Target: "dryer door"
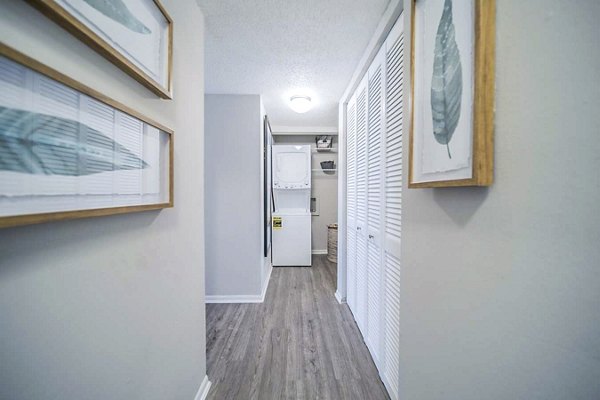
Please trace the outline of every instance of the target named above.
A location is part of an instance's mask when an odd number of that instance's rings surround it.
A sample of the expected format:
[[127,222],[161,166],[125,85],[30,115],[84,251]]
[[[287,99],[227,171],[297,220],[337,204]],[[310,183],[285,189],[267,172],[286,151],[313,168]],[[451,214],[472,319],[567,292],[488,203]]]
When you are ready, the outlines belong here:
[[306,188],[310,187],[310,177],[311,173],[310,166],[310,146],[273,146],[274,166],[274,188],[287,189],[293,189]]

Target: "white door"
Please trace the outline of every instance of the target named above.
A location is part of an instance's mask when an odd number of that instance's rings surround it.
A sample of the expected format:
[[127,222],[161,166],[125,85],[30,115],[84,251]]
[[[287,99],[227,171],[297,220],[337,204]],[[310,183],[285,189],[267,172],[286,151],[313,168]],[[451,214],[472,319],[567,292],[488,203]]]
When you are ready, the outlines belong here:
[[367,337],[367,314],[368,310],[367,297],[367,281],[368,277],[367,272],[367,80],[365,76],[357,90],[356,144],[356,231],[357,235],[356,240],[356,282],[357,292],[356,301],[357,305],[354,311],[354,316],[359,327],[365,338]]
[[385,140],[384,173],[384,236],[383,240],[384,252],[384,289],[383,294],[385,299],[384,336],[383,352],[385,356],[384,365],[384,381],[393,400],[398,398],[399,375],[400,301],[400,265],[401,222],[402,162],[403,112],[404,53],[403,21],[401,16],[384,43],[386,55]]
[[356,309],[356,210],[356,96],[353,96],[348,103],[347,112],[347,147],[346,152],[347,156],[346,160],[347,176],[347,240],[347,255],[346,259],[347,271],[347,304],[354,313]]
[[403,24],[401,15],[348,104],[347,113],[347,301],[378,368],[382,379],[392,399],[397,400],[399,383],[400,289],[400,249],[402,170],[402,153],[404,60]]
[[383,104],[384,50],[382,49],[371,65],[368,72],[368,94],[367,165],[367,306],[368,310],[367,315],[368,319],[367,342],[376,364],[380,367],[381,363],[380,357],[382,339],[381,319],[382,313],[382,248],[381,244],[382,238],[382,153],[382,140],[383,124],[382,117],[384,110]]

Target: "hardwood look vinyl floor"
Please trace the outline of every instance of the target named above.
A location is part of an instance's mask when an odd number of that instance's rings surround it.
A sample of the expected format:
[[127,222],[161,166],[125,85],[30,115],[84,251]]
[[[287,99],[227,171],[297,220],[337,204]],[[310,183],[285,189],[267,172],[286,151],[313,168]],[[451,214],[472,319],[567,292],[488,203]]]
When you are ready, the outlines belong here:
[[264,304],[207,304],[207,363],[208,375],[212,383],[208,399],[213,400],[329,399],[377,400],[389,398],[373,361],[347,305],[340,305],[335,298],[336,264],[329,262],[325,256],[313,256],[313,267],[274,268]]

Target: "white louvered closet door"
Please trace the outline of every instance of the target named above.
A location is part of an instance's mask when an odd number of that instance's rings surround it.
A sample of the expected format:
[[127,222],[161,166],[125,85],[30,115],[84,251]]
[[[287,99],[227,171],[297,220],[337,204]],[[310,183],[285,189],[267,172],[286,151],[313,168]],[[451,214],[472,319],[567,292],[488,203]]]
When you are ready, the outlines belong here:
[[384,342],[383,351],[385,355],[384,366],[384,381],[392,399],[398,400],[399,373],[400,303],[400,266],[401,224],[402,161],[403,111],[404,57],[404,45],[403,22],[401,17],[390,33],[384,45],[386,53],[386,96],[384,176],[384,206],[385,218],[383,278],[384,282],[385,314],[384,321]]
[[365,77],[357,89],[356,146],[356,286],[357,290],[356,301],[357,305],[354,311],[354,316],[361,331],[366,338],[367,332],[367,281],[368,277],[367,270],[367,231],[366,227],[367,219],[367,79]]
[[381,343],[382,331],[381,327],[382,305],[382,248],[381,244],[382,234],[382,160],[383,104],[384,53],[383,48],[368,70],[368,92],[367,157],[367,296],[368,319],[366,340],[376,364],[380,367]]
[[397,400],[399,387],[400,285],[401,198],[402,184],[402,156],[404,59],[403,23],[401,15],[348,104],[347,113],[347,300],[391,398]]
[[346,161],[347,169],[347,249],[347,304],[354,313],[356,309],[356,267],[356,220],[356,95],[348,102],[347,113],[347,157]]

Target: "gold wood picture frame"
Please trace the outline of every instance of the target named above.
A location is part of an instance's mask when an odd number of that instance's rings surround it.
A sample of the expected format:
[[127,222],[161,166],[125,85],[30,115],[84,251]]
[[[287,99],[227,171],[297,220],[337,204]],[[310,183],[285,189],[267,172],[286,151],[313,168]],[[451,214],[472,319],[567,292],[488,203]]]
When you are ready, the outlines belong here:
[[495,61],[495,0],[453,0],[413,0],[411,14],[411,108],[409,142],[409,188],[425,188],[471,186],[490,186],[493,182],[494,142]]
[[174,132],[169,128],[25,55],[0,42],[0,228],[78,218],[102,216],[174,207]]
[[62,0],[25,0],[31,5],[128,74],[159,97],[166,99],[172,99],[173,22],[163,6],[158,0],[101,1],[97,0],[82,1]]

